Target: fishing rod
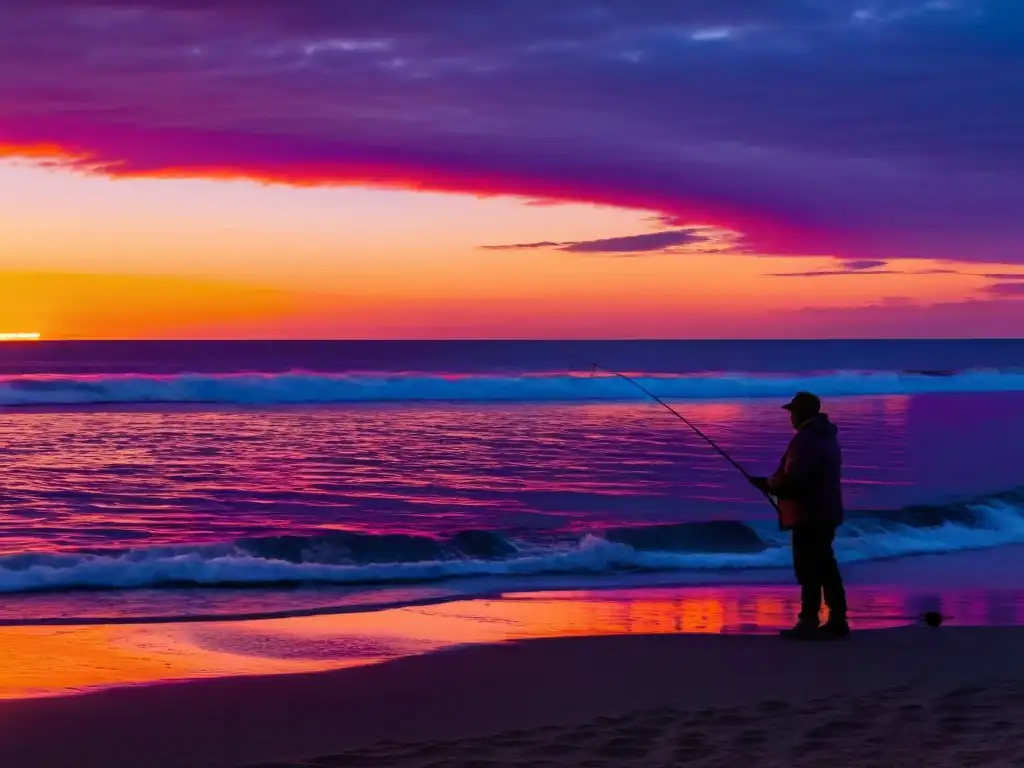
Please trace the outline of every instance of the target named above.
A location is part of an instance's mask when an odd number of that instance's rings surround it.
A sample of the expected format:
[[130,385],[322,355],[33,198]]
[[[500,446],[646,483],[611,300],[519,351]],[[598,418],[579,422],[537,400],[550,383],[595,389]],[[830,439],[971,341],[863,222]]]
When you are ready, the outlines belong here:
[[[688,427],[737,470],[749,481],[753,478],[748,472],[713,440],[705,434],[678,411],[634,379],[626,375],[593,362],[584,360],[573,355],[573,358],[588,365],[595,371],[600,370],[619,378],[634,386],[650,398],[663,407]],[[766,493],[765,497],[775,510],[779,511],[778,504],[772,496]]]

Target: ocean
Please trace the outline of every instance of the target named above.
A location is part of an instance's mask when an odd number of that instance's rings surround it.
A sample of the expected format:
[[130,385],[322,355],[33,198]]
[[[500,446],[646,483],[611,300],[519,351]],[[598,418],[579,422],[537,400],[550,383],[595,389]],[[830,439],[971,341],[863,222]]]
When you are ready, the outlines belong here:
[[739,473],[671,415],[626,382],[592,367],[591,362],[628,374],[679,409],[752,473],[770,474],[792,431],[780,406],[799,388],[815,391],[841,430],[849,517],[836,544],[841,561],[853,564],[1024,543],[1024,341],[253,342],[88,342],[0,345],[0,624],[121,623],[295,616],[431,604],[469,596],[544,589],[602,589],[671,584],[755,583],[784,574],[790,555],[772,510]]

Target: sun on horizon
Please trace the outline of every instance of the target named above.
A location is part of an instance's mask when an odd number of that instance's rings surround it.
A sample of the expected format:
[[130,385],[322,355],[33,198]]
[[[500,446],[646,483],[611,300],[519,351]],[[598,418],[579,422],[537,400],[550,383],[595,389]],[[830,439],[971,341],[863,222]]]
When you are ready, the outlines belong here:
[[38,341],[41,340],[41,334],[37,332],[0,332],[0,342]]

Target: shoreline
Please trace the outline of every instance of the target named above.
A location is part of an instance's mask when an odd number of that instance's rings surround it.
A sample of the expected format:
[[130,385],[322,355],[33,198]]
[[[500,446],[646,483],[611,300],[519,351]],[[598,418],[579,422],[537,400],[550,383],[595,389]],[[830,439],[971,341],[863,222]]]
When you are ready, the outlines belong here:
[[[62,697],[132,686],[159,686],[171,681],[322,672],[419,656],[468,645],[483,645],[541,638],[693,634],[766,635],[791,624],[798,610],[799,591],[790,574],[780,573],[780,580],[759,583],[568,585],[558,589],[498,592],[499,596],[455,595],[440,600],[438,594],[416,605],[369,610],[366,605],[307,616],[246,621],[144,622],[138,620],[0,627],[0,654],[5,660],[6,675],[0,675],[0,700]],[[1019,566],[1022,547],[909,558],[851,567],[846,573],[855,631],[895,628],[918,624],[925,611],[939,611],[946,620],[944,628],[1024,626],[1024,571]]]
[[312,758],[389,742],[457,741],[517,729],[580,726],[598,717],[621,717],[640,710],[666,709],[681,712],[710,708],[753,706],[766,700],[797,708],[814,699],[836,702],[836,697],[870,696],[903,685],[905,694],[935,696],[965,686],[996,686],[1024,679],[1024,657],[1016,652],[1024,639],[1024,627],[911,629],[864,631],[842,643],[792,643],[774,637],[727,635],[646,635],[541,639],[467,647],[344,670],[309,674],[223,678],[106,690],[82,696],[0,702],[0,763],[21,768],[131,765],[227,767]]
[[[302,608],[261,611],[205,613],[46,616],[38,618],[0,617],[0,629],[25,628],[244,623],[373,613],[462,602],[493,601],[519,594],[613,593],[641,589],[697,590],[711,588],[774,588],[788,584],[797,589],[790,567],[775,567],[622,573],[615,575],[534,575],[511,581],[499,576],[459,577],[380,586],[366,591],[367,599],[381,595],[380,601],[371,599]],[[1024,590],[1024,543],[1010,543],[944,552],[920,552],[839,563],[849,586],[879,585],[938,588],[977,586]],[[167,588],[102,588],[9,593],[9,597],[23,601],[54,596],[79,597],[93,594],[176,593],[252,594],[276,589],[272,586],[262,585],[222,587],[201,585]],[[340,601],[363,585],[312,584],[284,586],[280,594],[305,591],[326,593],[338,589]],[[413,589],[436,590],[435,595],[387,597],[389,592]]]

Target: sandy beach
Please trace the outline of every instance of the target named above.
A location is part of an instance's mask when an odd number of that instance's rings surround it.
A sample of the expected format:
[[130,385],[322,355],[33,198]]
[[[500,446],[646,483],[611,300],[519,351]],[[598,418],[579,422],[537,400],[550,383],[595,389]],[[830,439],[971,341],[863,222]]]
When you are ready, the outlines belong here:
[[841,643],[793,643],[769,636],[664,635],[550,639],[468,647],[370,666],[316,674],[218,679],[115,689],[84,695],[0,703],[0,763],[13,766],[192,766],[311,765],[420,766],[587,765],[591,766],[736,765],[757,755],[762,765],[902,765],[926,759],[933,766],[1018,765],[1024,757],[1024,628],[910,628],[862,632]]

